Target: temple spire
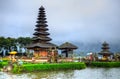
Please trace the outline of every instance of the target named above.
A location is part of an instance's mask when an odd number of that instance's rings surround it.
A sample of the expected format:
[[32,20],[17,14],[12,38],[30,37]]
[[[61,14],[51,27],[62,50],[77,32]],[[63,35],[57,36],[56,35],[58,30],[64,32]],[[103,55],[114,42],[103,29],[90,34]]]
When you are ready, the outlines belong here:
[[102,52],[104,52],[109,53],[109,44],[105,41],[102,45]]
[[40,8],[44,8],[42,5]]
[[[55,52],[51,52],[49,49],[51,49],[49,48],[53,49],[57,47],[55,44],[49,42],[52,40],[49,36],[51,34],[47,31],[50,30],[46,27],[48,27],[46,19],[47,19],[45,13],[45,9],[42,5],[39,9],[38,16],[36,23],[37,23],[35,26],[35,30],[34,28],[35,32],[33,34],[34,36],[32,40],[34,41],[30,44],[31,45],[25,46],[29,49],[35,50],[34,51],[34,56],[37,60],[38,57],[39,60],[43,60],[45,62],[46,61],[47,63],[49,59],[50,62],[51,58],[51,55],[54,53],[55,53]],[[56,53],[58,52],[56,50],[56,52]]]
[[106,42],[105,41],[102,45],[101,49],[103,50],[99,53],[97,53],[103,56],[102,59],[104,61],[108,61],[110,56],[114,54],[109,51],[110,47],[109,49],[109,44]]
[[37,23],[36,26],[35,33],[32,35],[34,35],[33,40],[34,43],[39,43],[37,42],[43,43],[47,43],[52,40],[50,37],[47,36],[50,35],[47,31],[48,31],[47,25],[48,26],[47,24],[45,12],[45,9],[42,5],[39,9],[38,17],[36,23]]
[[56,45],[52,43],[49,42],[52,40],[49,36],[51,34],[47,31],[50,30],[46,27],[48,27],[46,19],[47,19],[46,17],[45,10],[45,9],[42,5],[39,9],[38,16],[36,23],[38,23],[34,26],[37,28],[33,29],[36,31],[32,34],[34,35],[32,39],[32,43],[28,46],[26,47],[29,49],[33,49],[37,47],[37,48],[41,49],[42,48],[47,49],[56,47]]

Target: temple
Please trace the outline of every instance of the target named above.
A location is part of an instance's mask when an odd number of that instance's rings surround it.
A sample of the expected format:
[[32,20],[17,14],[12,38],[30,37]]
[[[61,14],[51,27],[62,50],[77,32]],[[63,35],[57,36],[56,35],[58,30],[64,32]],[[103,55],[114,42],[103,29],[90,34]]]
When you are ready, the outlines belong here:
[[102,51],[99,53],[97,53],[103,56],[102,59],[102,60],[107,61],[109,60],[109,57],[114,53],[112,53],[109,51],[110,47],[109,49],[109,44],[105,42],[102,44]]
[[34,36],[32,39],[32,43],[26,47],[28,48],[26,49],[30,49],[34,50],[34,56],[37,58],[43,58],[47,59],[49,57],[50,51],[50,50],[55,48],[55,50],[57,46],[54,44],[49,42],[52,40],[49,36],[50,34],[48,32],[49,29],[46,27],[48,27],[46,19],[45,10],[43,6],[42,5],[39,9],[39,12],[37,20],[39,21],[35,22],[38,24],[36,24],[35,33],[33,34]]
[[68,42],[67,42],[63,43],[63,44],[59,46],[59,49],[63,51],[61,53],[63,58],[72,58],[73,56],[73,50],[77,49],[78,47]]

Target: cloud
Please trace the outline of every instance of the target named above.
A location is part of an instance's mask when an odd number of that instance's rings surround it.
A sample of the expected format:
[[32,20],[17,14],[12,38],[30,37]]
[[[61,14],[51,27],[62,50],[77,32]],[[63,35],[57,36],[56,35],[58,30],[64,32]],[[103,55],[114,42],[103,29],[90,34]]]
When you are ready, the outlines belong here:
[[118,37],[120,26],[119,20],[120,20],[119,0],[73,0],[34,0],[1,0],[0,3],[0,28],[1,28],[0,32],[0,36],[6,36],[6,37],[10,36],[14,37],[25,36],[31,36],[31,38],[34,31],[37,19],[38,13],[38,8],[42,5],[45,7],[47,18],[48,23],[49,27],[48,26],[50,34],[51,33],[50,37],[52,37],[53,41],[53,42],[57,42],[62,41],[60,42],[67,41],[89,42],[102,41],[119,41],[120,39],[119,35]]

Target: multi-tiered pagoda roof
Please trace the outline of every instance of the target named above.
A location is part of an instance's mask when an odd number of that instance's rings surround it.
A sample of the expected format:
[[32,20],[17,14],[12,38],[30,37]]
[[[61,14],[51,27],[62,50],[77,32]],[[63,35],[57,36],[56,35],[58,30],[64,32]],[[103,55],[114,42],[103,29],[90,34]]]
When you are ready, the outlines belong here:
[[102,44],[102,49],[101,47],[102,51],[98,54],[103,55],[109,55],[107,56],[114,54],[109,51],[110,47],[109,49],[109,44],[105,42]]
[[34,30],[35,30],[35,33],[33,33],[34,37],[31,39],[33,40],[32,45],[31,43],[28,47],[27,45],[27,48],[36,48],[34,47],[43,48],[49,48],[56,47],[56,45],[49,42],[52,40],[49,36],[51,34],[49,33],[48,32],[49,29],[46,27],[48,27],[46,19],[45,10],[45,9],[42,5],[39,9],[38,18],[37,17],[38,22],[37,20],[36,24],[37,22],[36,27]]

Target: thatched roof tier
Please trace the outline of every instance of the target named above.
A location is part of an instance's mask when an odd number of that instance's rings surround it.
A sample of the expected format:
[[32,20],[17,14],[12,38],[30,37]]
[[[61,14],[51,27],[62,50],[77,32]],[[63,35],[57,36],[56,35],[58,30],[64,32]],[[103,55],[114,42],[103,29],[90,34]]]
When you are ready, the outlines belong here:
[[101,49],[102,47],[102,51],[99,53],[97,53],[101,55],[105,55],[109,56],[113,54],[113,52],[112,54],[109,50],[109,44],[106,42],[103,43]]
[[101,45],[105,46],[109,46],[109,45],[106,41]]
[[43,27],[41,28],[46,27],[49,25],[42,23],[38,23],[38,24],[34,26],[39,27]]
[[114,54],[112,53],[108,51],[109,52],[102,51],[99,53],[98,54],[102,55],[106,55],[109,56]]
[[40,11],[45,9],[42,5],[39,9]]
[[65,43],[59,46],[59,49],[77,49],[78,47],[68,42]]
[[44,31],[45,32],[36,32],[32,35],[51,35],[49,33]]
[[47,48],[45,49],[53,48],[57,48],[57,45],[56,45],[52,43],[35,43],[33,44],[28,45],[30,46],[25,46],[29,49],[40,48]]
[[40,20],[46,20],[47,18],[38,17],[37,19]]
[[106,42],[105,41],[102,45],[102,49],[110,49],[109,46],[110,45]]
[[40,21],[36,21],[36,23],[47,23],[47,21],[46,21],[38,20]]
[[41,37],[43,38],[39,37],[33,37],[32,41],[33,40],[41,40],[48,41],[53,40],[51,38],[47,37]]
[[32,43],[30,45],[26,46],[28,49],[41,48],[39,49],[43,48],[47,49],[55,47],[58,47],[54,44],[50,43],[51,39],[52,40],[49,36],[50,34],[46,31],[50,30],[46,27],[49,26],[45,23],[47,23],[46,19],[47,19],[45,14],[45,10],[43,6],[42,5],[39,9],[38,18],[37,17],[37,22],[35,30],[35,33],[33,33],[34,37],[32,39]]
[[49,28],[45,28],[39,27],[40,28],[36,28],[35,31],[39,31],[42,30],[47,31],[48,29]]

